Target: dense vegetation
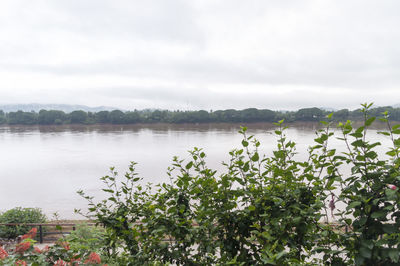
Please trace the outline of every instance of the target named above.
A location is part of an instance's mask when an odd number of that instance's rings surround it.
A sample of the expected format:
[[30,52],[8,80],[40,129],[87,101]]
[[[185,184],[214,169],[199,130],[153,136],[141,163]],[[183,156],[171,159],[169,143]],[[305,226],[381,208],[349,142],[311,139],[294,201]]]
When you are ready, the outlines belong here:
[[[89,217],[96,220],[107,229],[108,254],[115,259],[120,259],[122,264],[140,265],[152,260],[180,265],[400,265],[400,192],[398,188],[400,184],[400,125],[391,125],[386,111],[381,121],[388,124],[388,130],[380,133],[392,139],[392,146],[387,149],[386,156],[378,155],[377,148],[381,143],[368,141],[367,130],[374,122],[376,117],[368,115],[371,105],[364,104],[360,113],[364,123],[359,127],[353,128],[352,122],[337,123],[342,133],[336,136],[331,129],[333,122],[324,122],[326,127],[316,132],[315,144],[310,147],[308,161],[295,161],[296,143],[287,139],[282,121],[276,124],[277,147],[270,158],[259,153],[261,143],[253,136],[248,136],[244,127],[240,132],[243,136],[242,147],[231,151],[229,161],[224,164],[226,170],[219,173],[208,167],[205,160],[206,154],[200,149],[195,148],[187,161],[175,158],[172,166],[169,170],[170,182],[160,184],[156,190],[151,185],[143,186],[132,165],[121,181],[113,168],[111,174],[101,179],[106,185],[105,192],[109,193],[108,199],[98,202],[80,192],[89,202]],[[346,150],[330,149],[329,141],[336,137],[345,143]],[[124,248],[123,257],[116,251]],[[329,223],[331,216],[337,221],[333,224]]]
[[[78,124],[124,124],[147,123],[210,123],[227,122],[231,123],[272,122],[284,119],[286,122],[305,121],[317,122],[322,120],[330,112],[317,108],[304,108],[297,111],[284,112],[265,109],[248,108],[250,109],[238,110],[231,109],[227,110],[207,111],[203,110],[195,111],[139,110],[123,112],[119,110],[92,112],[87,112],[79,110],[68,113],[56,110],[42,110],[38,112],[25,112],[21,111],[5,113],[0,110],[0,124],[45,125]],[[359,109],[351,111],[347,109],[344,109],[333,112],[332,119],[336,121],[355,120],[362,120],[362,116]],[[391,121],[400,121],[400,108],[384,107],[378,107],[370,110],[371,115],[376,116],[380,115],[384,111],[388,111]]]
[[[25,208],[17,207],[6,211],[0,214],[0,223],[8,224],[9,223],[42,223],[46,222],[46,217],[42,210],[37,208]],[[7,238],[5,239],[15,238],[27,232],[31,228],[28,226],[21,225],[19,226],[0,226],[0,238]]]

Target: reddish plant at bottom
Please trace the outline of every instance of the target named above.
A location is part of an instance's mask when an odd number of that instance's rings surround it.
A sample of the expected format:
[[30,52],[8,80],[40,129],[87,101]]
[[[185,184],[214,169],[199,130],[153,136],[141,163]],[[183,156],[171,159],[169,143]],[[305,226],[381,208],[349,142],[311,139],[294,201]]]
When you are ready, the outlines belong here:
[[31,243],[29,242],[23,242],[18,244],[17,244],[15,248],[15,252],[21,254],[22,254],[31,247]]
[[5,251],[1,246],[0,249],[0,259],[6,259],[4,258],[8,257],[8,255],[7,251]]
[[97,253],[93,252],[92,251],[89,255],[88,259],[84,261],[86,262],[84,263],[94,263],[99,264],[101,263],[101,259],[99,255]]

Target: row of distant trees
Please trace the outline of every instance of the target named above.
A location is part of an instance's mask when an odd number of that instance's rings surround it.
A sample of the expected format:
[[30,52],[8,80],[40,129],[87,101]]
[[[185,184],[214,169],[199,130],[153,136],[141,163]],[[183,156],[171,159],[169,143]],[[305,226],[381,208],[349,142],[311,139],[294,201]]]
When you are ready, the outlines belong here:
[[[274,122],[283,119],[287,122],[304,121],[320,121],[324,119],[326,115],[332,112],[316,108],[304,108],[297,111],[292,111],[286,112],[264,109],[248,108],[250,109],[238,110],[230,109],[226,110],[208,111],[203,110],[195,111],[190,111],[148,110],[139,110],[123,112],[119,110],[92,112],[87,112],[79,110],[68,113],[57,110],[41,110],[38,112],[27,112],[19,111],[6,113],[0,110],[0,124],[47,125],[78,124],[124,124],[147,123],[204,123],[227,122],[231,123],[246,122]],[[353,110],[344,109],[333,112],[333,119],[338,121],[353,120],[358,120],[362,119],[362,114],[359,109]],[[388,111],[391,120],[400,121],[400,108],[384,107],[379,107],[371,110],[371,116],[380,116],[382,112]]]

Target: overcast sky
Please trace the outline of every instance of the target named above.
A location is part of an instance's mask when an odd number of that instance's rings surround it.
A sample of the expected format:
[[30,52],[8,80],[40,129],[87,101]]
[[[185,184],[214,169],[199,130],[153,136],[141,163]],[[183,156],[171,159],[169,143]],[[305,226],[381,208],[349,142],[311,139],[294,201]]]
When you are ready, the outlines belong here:
[[38,103],[81,104],[91,106],[105,105],[128,109],[158,108],[169,109],[216,109],[257,107],[276,110],[309,107],[357,108],[361,102],[374,102],[378,105],[400,104],[400,0],[378,0],[291,0],[139,0],[0,0],[0,103]]

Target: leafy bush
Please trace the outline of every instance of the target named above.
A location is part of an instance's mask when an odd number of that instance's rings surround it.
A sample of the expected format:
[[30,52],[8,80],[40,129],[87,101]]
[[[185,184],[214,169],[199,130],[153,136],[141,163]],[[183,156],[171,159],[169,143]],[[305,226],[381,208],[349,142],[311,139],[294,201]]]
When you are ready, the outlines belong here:
[[101,256],[97,253],[84,250],[75,251],[71,249],[69,243],[65,241],[58,241],[50,247],[46,246],[42,249],[34,246],[35,242],[33,239],[37,232],[35,227],[26,234],[22,236],[22,242],[18,243],[12,249],[6,250],[0,247],[0,265],[30,265],[34,266],[47,265],[58,265],[62,266],[71,265],[99,265],[102,263]]
[[[389,137],[393,146],[389,148],[384,156],[378,152],[377,147],[381,146],[381,142],[371,142],[366,137],[368,129],[375,120],[375,117],[369,117],[368,110],[372,106],[364,103],[362,111],[364,122],[362,126],[355,129],[350,121],[338,125],[341,131],[341,140],[346,144],[347,150],[338,155],[334,149],[328,153],[330,162],[328,168],[330,182],[341,188],[341,192],[332,203],[334,208],[335,202],[343,202],[346,207],[342,210],[338,210],[336,214],[343,227],[349,227],[348,232],[338,234],[330,240],[330,244],[324,251],[326,261],[331,261],[331,263],[353,265],[399,265],[400,243],[400,195],[398,187],[400,186],[400,137],[400,125],[391,125],[388,119],[388,113],[384,111],[384,117],[379,120],[387,124],[388,131],[378,132]],[[343,175],[339,166],[343,164],[351,165],[351,172]]]
[[[304,161],[294,161],[296,144],[286,138],[282,120],[276,124],[277,147],[270,158],[259,154],[260,143],[252,136],[247,136],[245,127],[239,133],[243,135],[242,148],[231,151],[229,162],[224,164],[226,170],[221,173],[207,167],[204,152],[196,148],[190,152],[190,159],[186,161],[175,158],[172,166],[169,170],[170,182],[158,185],[155,192],[151,185],[142,186],[132,163],[123,181],[118,181],[118,174],[113,167],[110,175],[102,178],[107,187],[103,190],[110,194],[107,199],[98,203],[82,191],[78,192],[89,201],[89,217],[97,219],[107,229],[108,248],[115,250],[119,246],[133,266],[152,261],[182,265],[236,264],[241,265],[295,265],[318,264],[345,265],[398,265],[400,248],[400,193],[398,188],[400,184],[400,139],[395,136],[400,134],[400,125],[390,126],[386,112],[381,120],[387,124],[389,130],[381,133],[391,138],[393,145],[382,159],[375,150],[381,143],[372,143],[366,139],[367,130],[376,119],[367,115],[371,105],[364,104],[361,111],[364,116],[364,125],[354,129],[350,121],[337,124],[342,136],[335,136],[346,144],[347,150],[339,151],[329,148],[328,141],[336,134],[331,130],[332,122],[323,122],[326,128],[316,131],[315,145],[309,148],[308,160]],[[327,224],[329,210],[338,220],[339,224]],[[339,201],[345,204],[345,209],[335,209]],[[343,172],[343,166],[352,169],[350,173]]]
[[180,265],[207,265],[232,263],[248,265],[259,264],[276,264],[281,265],[306,263],[313,254],[319,240],[319,234],[327,229],[318,222],[323,217],[324,201],[328,196],[327,190],[334,189],[328,187],[329,180],[321,176],[322,171],[326,164],[326,139],[320,138],[323,146],[313,148],[308,161],[300,163],[292,159],[295,154],[295,142],[285,140],[283,121],[282,121],[276,125],[280,128],[275,132],[278,138],[277,148],[271,158],[260,155],[258,151],[260,144],[253,136],[247,136],[245,127],[239,132],[243,135],[242,148],[230,151],[231,159],[225,164],[226,172],[219,175],[213,170],[207,167],[205,160],[206,154],[200,149],[194,149],[188,162],[174,158],[173,167],[169,169],[170,183],[161,183],[155,193],[150,185],[143,187],[132,163],[124,181],[118,181],[118,173],[112,168],[112,175],[101,178],[108,188],[102,189],[110,195],[107,200],[97,203],[80,191],[79,193],[89,201],[90,218],[94,218],[107,229],[110,247],[116,249],[112,245],[122,241],[121,247],[129,256],[134,266],[150,261],[158,261]]
[[76,226],[76,230],[72,231],[70,234],[65,237],[65,241],[69,242],[71,249],[76,250],[87,250],[94,251],[98,252],[103,250],[106,245],[105,240],[105,233],[106,235],[105,229],[97,226],[91,226],[83,223]]
[[[25,208],[17,207],[6,211],[0,215],[0,223],[46,223],[46,217],[43,213],[41,209],[37,208]],[[20,235],[27,233],[31,228],[31,226],[20,225],[18,226],[0,226],[0,237],[3,238],[9,238],[7,239],[15,238]]]

